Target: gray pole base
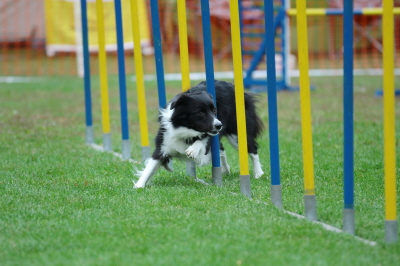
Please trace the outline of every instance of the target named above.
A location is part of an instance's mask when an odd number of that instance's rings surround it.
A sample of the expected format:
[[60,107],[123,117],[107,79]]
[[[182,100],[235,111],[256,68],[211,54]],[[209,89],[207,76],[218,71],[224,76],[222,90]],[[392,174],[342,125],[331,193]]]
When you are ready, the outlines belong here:
[[142,160],[145,162],[149,157],[150,159],[150,147],[148,146],[143,146],[142,149]]
[[271,201],[274,206],[280,209],[284,208],[283,207],[282,200],[282,192],[281,185],[271,185]]
[[122,140],[122,158],[123,160],[127,160],[131,158],[130,142],[129,139],[127,140]]
[[344,208],[343,215],[343,231],[351,235],[355,235],[355,211],[354,209]]
[[251,198],[251,190],[250,179],[250,175],[240,175],[240,189],[242,193],[243,194],[249,198]]
[[103,136],[103,149],[104,151],[108,151],[108,152],[112,151],[112,149],[111,134],[109,133],[104,133]]
[[187,174],[191,177],[197,178],[196,177],[196,166],[194,162],[192,161],[186,161],[186,166]]
[[316,202],[316,195],[306,195],[304,196],[305,210],[305,217],[309,220],[313,221],[317,221]]
[[94,143],[94,133],[93,126],[86,126],[86,136],[85,140],[87,145],[95,144]]
[[397,220],[386,220],[385,223],[385,239],[386,243],[390,244],[398,242],[398,224]]
[[212,178],[213,184],[217,185],[218,186],[222,187],[222,172],[221,167],[212,167]]

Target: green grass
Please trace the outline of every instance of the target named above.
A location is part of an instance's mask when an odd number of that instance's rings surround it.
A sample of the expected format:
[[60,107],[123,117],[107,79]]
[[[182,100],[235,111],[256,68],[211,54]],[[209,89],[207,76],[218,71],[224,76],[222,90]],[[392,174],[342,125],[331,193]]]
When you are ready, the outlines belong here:
[[[84,145],[84,120],[82,80],[73,78],[47,78],[38,83],[0,84],[0,214],[0,265],[397,265],[400,260],[400,243],[388,245],[384,241],[384,210],[382,132],[382,99],[374,96],[375,89],[381,87],[381,79],[377,77],[357,77],[355,81],[355,169],[356,235],[379,243],[373,248],[348,235],[329,232],[318,225],[292,217],[272,206],[270,202],[269,145],[267,130],[260,140],[260,154],[266,175],[258,180],[252,180],[252,201],[240,195],[238,158],[236,152],[225,144],[233,173],[224,178],[224,187],[206,186],[194,182],[185,173],[185,163],[174,162],[175,173],[160,170],[154,178],[153,186],[133,191],[133,170],[143,166],[122,161],[107,153],[100,153]],[[343,170],[342,105],[341,78],[312,78],[317,89],[312,92],[313,131],[318,217],[320,221],[342,228],[342,182]],[[303,215],[303,179],[299,107],[299,93],[278,93],[281,172],[284,209]],[[135,88],[130,82],[128,87],[130,128],[133,160],[141,160]],[[118,86],[116,77],[110,77],[110,85],[113,144],[116,151],[120,151],[120,136]],[[150,133],[153,140],[157,128],[157,112],[156,83],[146,82]],[[96,142],[100,144],[102,139],[101,132],[98,79],[93,77],[93,102]],[[210,167],[198,168],[198,177],[211,181]],[[169,99],[180,90],[179,83],[167,83]],[[267,125],[266,103],[258,109]],[[397,166],[400,166],[400,147],[397,141]],[[400,113],[398,98],[396,104],[397,119]]]

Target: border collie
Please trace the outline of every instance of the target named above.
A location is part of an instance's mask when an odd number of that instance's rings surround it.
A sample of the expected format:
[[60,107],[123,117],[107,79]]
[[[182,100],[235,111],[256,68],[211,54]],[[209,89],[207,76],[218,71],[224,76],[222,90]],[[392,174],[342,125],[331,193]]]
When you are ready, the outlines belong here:
[[[135,188],[142,188],[149,184],[152,177],[161,165],[171,172],[171,170],[168,166],[169,161],[173,158],[185,160],[192,160],[199,166],[207,164],[211,162],[210,140],[212,136],[219,134],[220,138],[227,137],[228,141],[234,148],[238,149],[236,110],[234,85],[228,82],[215,80],[216,100],[216,108],[211,95],[206,92],[206,82],[204,81],[185,92],[179,94],[172,99],[164,109],[160,109],[159,121],[160,127],[155,140],[155,144],[156,148],[151,157],[147,160],[145,169],[137,173],[139,180],[135,184]],[[262,121],[256,112],[256,97],[254,94],[244,93],[245,103],[247,130],[247,137],[248,151],[253,163],[253,173],[255,178],[259,178],[264,174],[261,168],[259,157],[257,153],[258,146],[256,139],[261,133],[264,127]],[[226,157],[223,145],[220,142],[220,148],[221,170],[223,174],[229,173],[230,169]]]

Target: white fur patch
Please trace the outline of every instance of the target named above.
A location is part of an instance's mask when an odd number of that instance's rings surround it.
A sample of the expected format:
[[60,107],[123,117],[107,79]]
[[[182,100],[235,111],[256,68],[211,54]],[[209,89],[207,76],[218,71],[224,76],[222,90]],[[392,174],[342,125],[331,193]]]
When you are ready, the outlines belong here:
[[155,160],[151,158],[146,161],[146,166],[144,170],[143,171],[139,171],[138,170],[137,175],[140,176],[139,180],[135,183],[133,180],[134,186],[134,188],[143,188],[150,182],[152,177],[160,166],[161,164],[162,163],[158,160]]
[[161,124],[165,129],[163,136],[164,140],[161,147],[161,152],[165,155],[170,155],[179,157],[186,154],[186,150],[190,145],[186,143],[186,140],[191,138],[200,137],[204,134],[203,133],[184,127],[174,128],[171,122],[171,118],[174,112],[174,109],[170,110],[170,104],[165,109],[160,110],[161,116]]
[[249,154],[252,160],[254,173],[254,178],[258,179],[259,178],[264,174],[260,161],[258,154],[253,154],[251,153]]
[[205,155],[206,148],[200,140],[197,140],[190,146],[185,150],[185,152],[188,158],[195,159],[200,156],[200,155],[204,153]]
[[185,152],[188,158],[193,159],[196,163],[197,165],[201,166],[210,163],[211,157],[211,153],[205,154],[206,153],[206,149],[207,141],[205,140],[196,140],[193,144],[186,149]]
[[229,174],[230,172],[230,167],[227,161],[227,159],[225,151],[220,150],[222,151],[220,151],[220,156],[221,166],[222,174]]

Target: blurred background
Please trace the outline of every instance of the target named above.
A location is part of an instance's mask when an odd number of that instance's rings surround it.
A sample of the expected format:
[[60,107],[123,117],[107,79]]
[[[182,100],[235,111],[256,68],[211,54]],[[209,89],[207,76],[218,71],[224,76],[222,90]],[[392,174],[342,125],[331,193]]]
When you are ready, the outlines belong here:
[[[79,50],[80,34],[76,34],[79,30],[79,0],[0,0],[0,76],[46,76],[53,75],[76,76],[80,73]],[[310,69],[325,70],[342,70],[342,16],[308,16],[308,22]],[[355,69],[378,69],[382,67],[382,21],[380,16],[355,15]],[[212,32],[215,72],[232,71],[230,36],[229,0],[210,0]],[[241,0],[243,67],[245,71],[262,43],[264,31],[263,0]],[[159,11],[161,26],[164,63],[166,73],[180,73],[179,44],[176,0],[159,1]],[[200,1],[186,1],[187,9],[187,21],[191,72],[204,72],[201,23]],[[151,28],[149,0],[140,0],[140,15],[145,74],[155,74],[152,33]],[[108,59],[108,74],[116,74],[118,70],[116,58],[114,4],[112,0],[104,0],[104,10]],[[92,74],[98,74],[96,9],[94,0],[88,0],[88,16]],[[126,63],[127,74],[134,74],[132,31],[130,27],[130,15],[129,0],[122,0],[123,10]],[[290,54],[288,58],[290,70],[297,70],[296,16],[285,16],[290,30]],[[342,0],[307,0],[307,8],[341,8]],[[381,7],[381,0],[354,0],[354,8]],[[400,15],[395,15],[395,52],[398,56],[400,50]],[[395,67],[400,68],[400,57],[396,56]],[[275,1],[277,13],[282,4],[282,1]],[[256,69],[265,69],[264,58]],[[290,0],[290,7],[295,8],[295,0]],[[277,49],[279,53],[279,35],[278,31],[277,36]],[[400,7],[400,0],[395,0],[395,6]],[[277,60],[278,69],[281,59],[278,55]]]

